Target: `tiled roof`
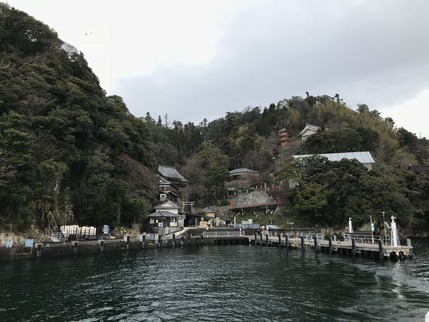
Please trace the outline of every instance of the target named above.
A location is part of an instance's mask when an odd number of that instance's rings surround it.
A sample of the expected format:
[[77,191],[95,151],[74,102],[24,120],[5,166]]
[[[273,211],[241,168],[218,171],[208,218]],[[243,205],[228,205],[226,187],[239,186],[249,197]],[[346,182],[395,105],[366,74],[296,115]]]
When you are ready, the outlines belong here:
[[154,207],[156,209],[180,209],[180,207],[176,204],[168,200],[167,200]]
[[214,213],[217,212],[207,207],[206,206],[203,210],[202,208],[202,212],[210,213]]
[[265,191],[254,191],[247,194],[242,194],[233,199],[233,206],[229,207],[231,208],[237,208],[256,207],[260,207],[270,205],[275,205],[278,203]]
[[165,177],[159,176],[159,180],[160,184],[171,185],[171,182],[164,178]]
[[309,130],[317,131],[320,127],[315,125],[310,124],[306,124],[305,128],[299,133],[302,134],[308,129]]
[[229,175],[238,175],[246,173],[256,173],[256,171],[245,168],[239,168],[237,169],[236,169],[229,171]]
[[[330,161],[339,161],[343,159],[350,159],[348,160],[355,159],[362,163],[367,164],[371,163],[371,164],[375,163],[374,159],[369,151],[363,151],[359,152],[352,152],[338,153],[334,153],[320,154],[320,156],[325,157]],[[304,158],[314,156],[310,154],[306,155],[295,155],[292,157],[297,158]]]
[[167,211],[156,211],[156,212],[149,214],[149,218],[176,218],[181,216]]
[[172,178],[177,179],[183,181],[187,181],[177,170],[177,169],[171,166],[159,165],[158,168],[158,173],[162,176],[169,179]]

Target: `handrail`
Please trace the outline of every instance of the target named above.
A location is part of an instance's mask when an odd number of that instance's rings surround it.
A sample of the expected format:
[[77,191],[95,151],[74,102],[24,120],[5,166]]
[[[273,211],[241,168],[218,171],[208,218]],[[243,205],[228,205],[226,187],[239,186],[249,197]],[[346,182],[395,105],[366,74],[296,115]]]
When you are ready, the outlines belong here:
[[203,233],[203,237],[238,237],[245,236],[245,234],[243,230],[237,230],[223,231],[221,230],[217,231],[213,231],[207,230]]

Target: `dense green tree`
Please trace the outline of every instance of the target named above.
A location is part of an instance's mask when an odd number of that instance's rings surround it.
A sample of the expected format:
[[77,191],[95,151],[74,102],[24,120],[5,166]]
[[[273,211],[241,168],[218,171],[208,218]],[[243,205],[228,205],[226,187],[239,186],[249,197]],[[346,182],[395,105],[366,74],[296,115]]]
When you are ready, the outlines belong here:
[[356,130],[358,133],[360,137],[361,143],[361,150],[364,151],[369,151],[373,153],[376,149],[379,144],[380,140],[379,135],[375,130],[368,127],[366,127],[360,126],[362,127],[357,127]]
[[32,147],[34,141],[34,137],[29,128],[29,123],[25,116],[11,111],[0,116],[0,151],[4,151],[1,159],[6,163],[3,166],[8,186],[4,186],[1,201],[1,216],[4,222],[13,222],[13,226],[17,228],[27,225],[32,222],[31,205],[31,198],[35,176],[36,161]]
[[[151,134],[144,120],[138,119],[130,114],[121,97],[115,95],[107,97],[81,52],[57,38],[57,34],[48,27],[25,14],[4,4],[0,4],[0,102],[0,142],[2,179],[0,186],[0,226],[19,229],[35,224],[42,228],[55,226],[76,220],[80,224],[99,224],[107,222],[112,225],[123,224],[142,219],[150,211],[157,189],[155,172],[157,164],[151,148],[152,142]],[[138,184],[129,178],[139,177],[146,184]],[[122,166],[124,159],[135,166]]]
[[316,220],[320,217],[322,217],[326,207],[328,204],[328,196],[327,192],[321,184],[317,183],[309,183],[300,187],[297,191],[294,201],[294,208],[303,215],[310,221]]
[[40,227],[56,227],[67,223],[67,220],[70,220],[69,214],[62,210],[66,209],[66,205],[61,203],[61,192],[62,182],[65,178],[65,174],[68,169],[66,165],[62,162],[58,162],[51,159],[42,161],[37,167],[37,179],[33,193],[33,199],[35,215],[36,216],[35,221]]
[[[402,227],[409,225],[415,231],[429,229],[428,179],[425,173],[416,174],[404,171],[410,163],[429,164],[429,143],[402,128],[396,130],[394,119],[381,117],[379,112],[361,103],[356,112],[347,107],[339,94],[314,96],[307,93],[305,98],[295,96],[264,107],[249,107],[240,112],[228,112],[225,117],[209,122],[205,119],[199,125],[158,117],[157,122],[148,112],[144,118],[136,118],[129,111],[122,98],[114,94],[108,97],[80,51],[59,39],[54,31],[26,14],[1,3],[0,10],[0,227],[23,229],[33,224],[44,228],[75,220],[80,224],[108,224],[112,226],[142,221],[153,207],[157,194],[156,168],[159,163],[179,167],[192,184],[186,188],[186,197],[202,205],[227,203],[224,184],[228,179],[228,171],[235,167],[247,167],[259,171],[260,177],[254,183],[287,181],[285,192],[293,203],[287,211],[310,222],[342,226],[351,216],[356,224],[368,223],[368,216],[395,215]],[[333,163],[316,156],[322,153],[355,151],[371,151],[376,161],[376,167],[370,171],[357,162],[345,160]],[[302,143],[299,136],[306,123],[318,125],[323,129]],[[276,132],[285,128],[290,135],[287,146],[279,146]],[[317,155],[300,163],[288,157],[301,152]]]
[[207,193],[207,200],[221,205],[226,199],[226,192],[224,184],[227,181],[229,172],[228,171],[229,158],[218,148],[214,146],[212,146],[210,142],[204,142],[201,147],[200,151],[198,153],[198,158],[199,166],[204,170],[203,185]]
[[348,217],[352,217],[357,226],[368,222],[370,216],[377,217],[384,211],[388,216],[393,215],[398,218],[399,224],[406,226],[411,218],[413,209],[407,196],[407,191],[400,179],[393,173],[381,175],[374,171],[370,171],[356,160],[343,160],[335,162],[330,162],[326,158],[316,157],[308,157],[300,161],[289,162],[289,166],[284,166],[279,174],[294,183],[295,194],[294,209],[303,216],[309,219],[321,220],[332,226],[344,224]]
[[419,142],[419,141],[416,135],[412,133],[401,127],[397,130],[398,138],[399,145],[402,147],[406,147],[411,151],[409,152],[414,153],[418,150]]

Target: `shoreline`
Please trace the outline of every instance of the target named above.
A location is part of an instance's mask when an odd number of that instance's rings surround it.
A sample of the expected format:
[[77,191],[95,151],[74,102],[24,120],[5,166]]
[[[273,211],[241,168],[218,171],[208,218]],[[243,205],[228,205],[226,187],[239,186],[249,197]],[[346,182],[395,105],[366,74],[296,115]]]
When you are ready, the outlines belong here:
[[181,237],[176,240],[141,240],[127,236],[122,239],[99,239],[79,241],[55,242],[37,242],[31,247],[20,246],[8,247],[0,247],[0,262],[4,262],[22,260],[29,260],[39,258],[65,257],[86,255],[132,251],[140,251],[151,248],[191,246],[198,246],[204,244],[204,239],[200,236],[189,236],[186,238]]

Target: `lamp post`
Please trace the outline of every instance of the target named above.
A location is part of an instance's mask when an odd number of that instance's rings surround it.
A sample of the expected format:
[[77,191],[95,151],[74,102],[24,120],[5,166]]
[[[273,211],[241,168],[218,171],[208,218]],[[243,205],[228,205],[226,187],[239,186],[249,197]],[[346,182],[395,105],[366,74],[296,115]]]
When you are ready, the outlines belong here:
[[349,218],[349,230],[348,228],[349,232],[349,233],[353,233],[352,220],[350,216]]

